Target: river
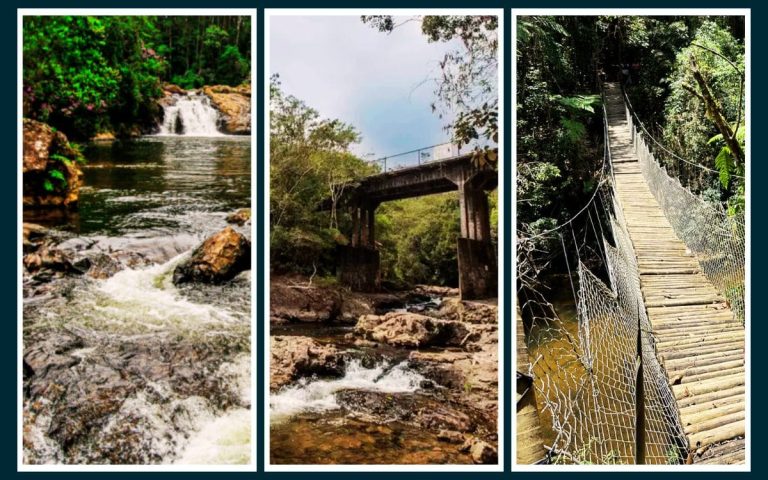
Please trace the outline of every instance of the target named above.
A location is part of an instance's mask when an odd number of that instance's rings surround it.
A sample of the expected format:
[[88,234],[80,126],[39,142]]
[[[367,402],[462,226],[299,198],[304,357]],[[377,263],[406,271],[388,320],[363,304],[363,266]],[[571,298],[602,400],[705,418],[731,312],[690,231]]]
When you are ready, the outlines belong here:
[[[250,463],[252,454],[250,270],[222,285],[191,284],[176,288],[171,281],[172,271],[204,238],[227,226],[226,215],[237,209],[251,206],[251,138],[230,136],[200,137],[168,134],[125,141],[89,144],[85,150],[84,183],[77,212],[24,211],[24,221],[49,226],[57,247],[74,258],[94,264],[105,263],[104,275],[72,275],[50,278],[24,278],[24,461],[28,463],[123,463],[154,464],[187,463]],[[250,238],[250,226],[236,227]]]

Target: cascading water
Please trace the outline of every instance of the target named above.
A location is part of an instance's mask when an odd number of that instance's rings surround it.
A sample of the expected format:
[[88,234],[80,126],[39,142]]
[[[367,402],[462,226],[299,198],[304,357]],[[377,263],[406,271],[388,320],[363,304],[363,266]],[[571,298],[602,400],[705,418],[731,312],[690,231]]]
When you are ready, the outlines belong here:
[[[173,272],[205,238],[227,226],[226,213],[247,205],[250,198],[250,139],[220,134],[215,137],[165,135],[87,147],[84,183],[76,216],[34,218],[52,228],[36,252],[59,251],[73,266],[62,272],[45,269],[24,272],[23,461],[28,464],[242,464],[252,462],[252,421],[250,276],[247,270],[224,284],[172,284]],[[190,98],[180,98],[177,107],[185,114]],[[247,234],[247,227],[234,227]]]
[[336,400],[336,393],[343,390],[352,389],[388,393],[409,393],[417,391],[425,378],[416,372],[408,368],[406,362],[402,362],[389,369],[386,364],[380,364],[372,368],[365,368],[359,360],[353,360],[347,367],[345,374],[342,378],[329,380],[321,379],[302,379],[295,385],[287,387],[270,397],[271,421],[276,422],[285,420],[293,415],[304,412],[321,412],[340,408]]
[[217,127],[219,115],[218,111],[211,105],[210,100],[206,95],[193,93],[185,95],[173,95],[173,101],[164,107],[164,117],[160,128],[159,135],[178,135],[208,137],[224,135],[219,132]]

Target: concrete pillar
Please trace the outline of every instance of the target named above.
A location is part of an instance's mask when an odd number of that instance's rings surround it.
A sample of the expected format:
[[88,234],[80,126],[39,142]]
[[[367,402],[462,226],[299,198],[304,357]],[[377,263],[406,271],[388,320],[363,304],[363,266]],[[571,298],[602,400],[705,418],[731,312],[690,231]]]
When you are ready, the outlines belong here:
[[491,242],[490,213],[487,196],[482,186],[473,185],[472,177],[458,183],[460,208],[461,236],[458,240],[457,249],[457,257],[459,265],[459,291],[462,299],[477,299],[493,297],[497,296],[497,270],[496,253]]
[[375,212],[378,204],[370,203],[365,206],[366,214],[366,223],[364,224],[366,239],[365,244],[371,248],[375,248]]
[[464,182],[459,185],[459,193],[461,232],[461,237],[482,241],[491,241],[490,226],[490,214],[487,196],[483,189],[473,187],[470,182]]
[[360,228],[360,209],[358,206],[354,206],[351,211],[352,221],[352,230],[351,234],[350,241],[351,246],[356,247],[360,245],[360,234],[359,236]]
[[350,246],[339,247],[338,275],[340,282],[356,291],[374,292],[380,288],[380,254],[375,248],[375,211],[378,204],[367,203],[353,207],[352,212],[353,230],[350,239]]

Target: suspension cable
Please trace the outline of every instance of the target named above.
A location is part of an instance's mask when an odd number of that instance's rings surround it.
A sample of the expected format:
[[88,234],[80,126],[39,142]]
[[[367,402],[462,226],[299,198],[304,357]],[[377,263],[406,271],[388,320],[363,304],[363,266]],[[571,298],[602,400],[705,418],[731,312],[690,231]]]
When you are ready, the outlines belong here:
[[[664,145],[651,135],[643,123],[640,119],[632,105],[626,92],[622,88],[622,92],[628,107],[633,117],[637,122],[642,130],[646,135],[651,140],[663,151],[675,159],[701,169],[713,173],[720,174],[719,170],[712,169],[700,164],[695,163],[684,158],[667,149]],[[734,174],[730,174],[730,176],[742,179],[746,177]]]

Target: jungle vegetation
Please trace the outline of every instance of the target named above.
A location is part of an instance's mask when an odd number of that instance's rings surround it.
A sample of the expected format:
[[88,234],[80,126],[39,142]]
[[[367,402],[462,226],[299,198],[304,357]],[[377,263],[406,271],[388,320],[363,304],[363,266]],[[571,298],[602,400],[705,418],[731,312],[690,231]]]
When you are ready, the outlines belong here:
[[[598,183],[602,161],[602,115],[598,78],[621,81],[621,65],[631,65],[631,77],[625,88],[635,111],[647,129],[670,153],[656,155],[682,184],[714,203],[720,203],[732,215],[744,217],[744,135],[745,131],[744,64],[744,17],[735,17],[526,16],[518,18],[517,33],[517,194],[517,239],[531,238],[566,221],[587,203]],[[561,251],[557,236],[541,236],[528,245],[537,265],[529,265],[534,271],[557,263],[552,261]],[[703,168],[680,162],[682,158]],[[577,223],[573,228],[584,229],[586,225]]]
[[162,95],[161,82],[172,82],[186,89],[213,84],[236,85],[250,80],[251,17],[213,16],[25,16],[23,22],[23,65],[24,115],[50,124],[75,139],[87,139],[100,132],[127,133],[131,130],[154,124],[158,108],[155,100]]

